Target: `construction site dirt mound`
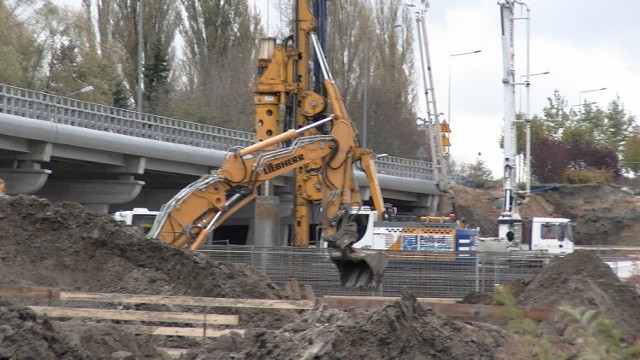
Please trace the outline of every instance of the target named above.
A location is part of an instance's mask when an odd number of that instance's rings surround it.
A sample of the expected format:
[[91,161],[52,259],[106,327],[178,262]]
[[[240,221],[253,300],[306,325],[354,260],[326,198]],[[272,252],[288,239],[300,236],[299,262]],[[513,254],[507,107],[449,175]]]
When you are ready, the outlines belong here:
[[[264,275],[248,265],[216,262],[203,255],[172,248],[160,242],[146,239],[138,232],[117,223],[110,216],[96,213],[76,203],[53,203],[36,197],[23,195],[0,199],[0,272],[1,284],[56,287],[66,291],[78,291],[273,299],[287,297]],[[402,300],[378,310],[337,310],[322,308],[299,315],[291,311],[261,310],[238,310],[245,335],[224,336],[195,347],[184,357],[188,359],[297,359],[301,358],[328,359],[344,358],[389,359],[452,359],[457,358],[530,359],[538,349],[502,327],[506,322],[494,324],[455,320],[437,315],[430,310],[421,308],[410,294],[405,293]],[[0,358],[82,359],[87,358],[163,358],[164,354],[156,350],[146,338],[118,331],[111,323],[97,328],[81,322],[50,322],[25,308],[29,303],[23,301],[14,305],[0,302]],[[639,297],[633,290],[620,282],[609,267],[593,254],[578,252],[554,260],[532,279],[512,284],[512,291],[519,305],[531,307],[557,307],[563,305],[594,308],[634,338],[640,333]],[[458,208],[469,222],[494,227],[499,211],[501,193],[459,187],[455,189]],[[577,197],[594,196],[584,189],[553,193],[561,198],[546,195],[533,197],[521,207],[523,217],[547,215],[556,211],[555,200],[573,204],[586,214],[590,203]],[[610,192],[612,198],[622,202],[628,196],[606,188],[591,187],[591,191]],[[490,296],[476,294],[468,297],[467,302],[488,303],[494,301]],[[562,330],[552,321],[540,327],[551,334],[559,334]],[[567,205],[566,211],[579,211]],[[603,207],[612,212],[614,207]]]
[[45,317],[36,315],[33,311],[21,306],[17,306],[6,301],[0,301],[0,359],[21,359],[64,360],[89,359],[88,354],[71,344],[67,339],[54,329],[50,321]]
[[222,337],[187,353],[183,359],[316,359],[321,360],[340,359],[527,359],[535,350],[519,342],[513,334],[492,325],[457,321],[442,317],[427,309],[423,309],[412,295],[405,293],[401,299],[381,309],[369,311],[353,309],[339,310],[322,308],[309,312],[297,321],[278,330],[249,332],[242,338],[236,335]]
[[[614,322],[616,327],[632,338],[636,339],[640,338],[640,315],[637,310],[640,306],[640,295],[629,285],[621,282],[610,267],[596,255],[587,251],[577,251],[572,254],[562,257],[555,258],[529,281],[519,280],[511,284],[507,284],[518,305],[531,308],[550,308],[569,307],[575,309],[596,309],[601,316]],[[480,294],[474,293],[466,296],[461,302],[465,303],[488,304],[492,305],[498,303],[492,294]],[[542,327],[553,334],[559,335],[564,328],[555,319]]]
[[0,359],[72,360],[79,359],[123,359],[166,360],[170,359],[169,355],[158,349],[147,339],[124,332],[112,324],[104,324],[99,326],[74,322],[52,322],[45,316],[38,315],[28,308],[3,301],[0,304]]
[[640,314],[637,310],[640,306],[640,295],[629,286],[621,282],[610,267],[606,264],[594,253],[585,251],[578,251],[564,257],[554,259],[534,277],[517,297],[518,304],[529,307],[542,307],[553,308],[561,306],[568,306],[574,308],[586,308],[598,310],[603,317],[613,321],[620,329],[636,338],[640,337]]
[[624,245],[640,245],[640,239],[637,235],[640,231],[640,197],[622,188],[605,184],[594,184],[590,185],[561,186],[545,192],[539,195],[554,206],[555,212],[571,219],[575,223],[574,230],[577,243],[582,244],[592,244],[603,245],[607,244]]
[[[454,195],[453,201],[442,198],[438,212],[441,214],[446,214],[454,212],[453,207],[455,205],[455,211],[459,219],[464,219],[467,226],[475,228],[479,227],[482,236],[497,236],[497,229],[496,220],[500,215],[504,192],[500,189],[483,190],[457,185],[452,185],[451,189]],[[543,198],[535,195],[521,205],[519,209],[521,216],[525,219],[529,219],[535,216],[548,216],[554,213],[554,206]]]
[[158,241],[145,239],[143,235],[132,228],[124,227],[105,214],[99,214],[81,205],[74,203],[63,203],[53,204],[44,199],[21,195],[0,201],[0,239],[2,243],[1,252],[7,255],[0,262],[3,283],[13,285],[52,286],[65,290],[146,294],[155,294],[272,299],[284,296],[265,275],[245,264],[216,262],[201,254],[172,248]]
[[[204,255],[172,248],[161,242],[147,239],[139,232],[130,227],[122,226],[106,214],[99,214],[81,205],[74,203],[54,203],[32,196],[22,195],[0,199],[0,276],[2,285],[11,285],[55,287],[65,291],[78,291],[114,293],[201,296],[212,297],[277,299],[286,297],[264,274],[245,264],[216,262]],[[298,316],[292,311],[239,309],[232,312],[240,314],[240,322],[249,326],[272,328],[278,328],[294,320]],[[117,338],[110,329],[102,329],[93,335],[79,327],[74,327],[83,333],[82,341],[76,341],[76,346],[87,346],[93,351],[100,347],[92,346],[100,342],[120,344],[121,336]],[[40,336],[33,332],[34,342],[51,340],[49,347],[57,347],[57,336]],[[11,350],[20,355],[22,342]],[[162,306],[155,306],[153,310],[159,311],[172,309]],[[22,301],[20,305],[34,305],[34,301]],[[43,322],[45,331],[55,331]],[[138,358],[155,358],[152,353]],[[29,347],[29,337],[25,337],[25,346]],[[17,355],[9,358],[25,358]],[[7,324],[2,320],[0,327]]]

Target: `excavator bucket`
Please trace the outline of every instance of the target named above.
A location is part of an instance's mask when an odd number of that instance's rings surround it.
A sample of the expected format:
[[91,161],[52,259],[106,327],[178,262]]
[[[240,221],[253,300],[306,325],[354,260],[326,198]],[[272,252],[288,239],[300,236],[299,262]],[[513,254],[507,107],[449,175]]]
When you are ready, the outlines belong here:
[[365,252],[365,251],[349,247],[344,249],[335,249],[329,254],[332,260],[338,269],[342,286],[353,288],[376,288],[380,285],[388,260],[387,256],[382,252]]
[[377,288],[380,284],[388,262],[388,259],[385,253],[368,250],[356,249],[352,245],[357,242],[357,224],[353,222],[345,223],[335,234],[327,236],[324,240],[332,244],[330,257],[338,269],[342,285],[351,288]]

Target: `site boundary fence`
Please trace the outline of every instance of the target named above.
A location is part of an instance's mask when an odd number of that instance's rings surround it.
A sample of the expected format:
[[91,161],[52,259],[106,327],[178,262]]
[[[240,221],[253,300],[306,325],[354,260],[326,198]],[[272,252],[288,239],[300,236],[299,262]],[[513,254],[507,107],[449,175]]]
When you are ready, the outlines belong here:
[[503,256],[481,256],[450,260],[426,260],[398,261],[391,259],[385,273],[383,282],[378,289],[349,289],[341,286],[337,269],[329,257],[327,249],[317,248],[259,247],[251,246],[206,246],[200,251],[215,260],[244,263],[252,266],[269,276],[272,281],[281,287],[292,278],[297,278],[300,283],[312,286],[316,295],[399,296],[404,287],[418,297],[459,298],[472,291],[491,292],[497,284],[508,282],[520,278],[531,278],[540,268],[522,266],[510,270],[503,267],[507,259]]
[[[391,259],[382,283],[378,289],[353,289],[345,288],[340,285],[338,271],[330,259],[327,249],[317,248],[231,246],[206,246],[200,251],[215,260],[244,263],[252,266],[269,276],[272,281],[282,288],[291,278],[295,278],[303,285],[311,285],[318,296],[329,295],[373,296],[397,297],[401,295],[401,291],[405,288],[418,297],[441,298],[462,298],[471,292],[492,293],[497,286],[519,280],[529,280],[542,270],[554,257],[548,254],[529,254],[479,253],[474,256],[457,258],[447,257],[436,258],[432,256],[423,258],[411,256],[413,260],[393,260],[398,256],[393,252],[387,252]],[[616,271],[616,264],[624,260],[604,258]]]

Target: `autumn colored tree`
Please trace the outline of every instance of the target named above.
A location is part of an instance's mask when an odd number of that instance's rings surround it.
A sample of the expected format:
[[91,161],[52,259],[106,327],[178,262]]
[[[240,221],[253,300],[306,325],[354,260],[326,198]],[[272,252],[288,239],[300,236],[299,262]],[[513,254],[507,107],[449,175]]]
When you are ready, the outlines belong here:
[[[542,135],[550,140],[559,141],[566,147],[568,157],[567,168],[573,171],[584,171],[588,169],[593,169],[610,173],[612,178],[616,179],[621,176],[619,159],[625,157],[626,143],[632,133],[636,118],[627,114],[619,98],[609,103],[607,111],[589,103],[580,104],[580,111],[567,111],[567,100],[556,90],[552,97],[548,98],[549,104],[544,110],[545,117],[543,121]],[[548,174],[555,173],[555,182],[559,179],[557,171],[547,171],[543,165],[538,169],[540,177],[549,179]],[[535,158],[532,163],[545,164],[555,162],[551,159]],[[538,156],[555,156],[546,151],[540,151]],[[549,169],[556,169],[552,165]],[[537,133],[534,137],[541,135]]]
[[562,177],[564,172],[569,167],[570,159],[569,150],[566,145],[558,140],[547,138],[543,138],[532,143],[532,160],[531,169],[533,179],[541,183],[552,183],[559,182]]

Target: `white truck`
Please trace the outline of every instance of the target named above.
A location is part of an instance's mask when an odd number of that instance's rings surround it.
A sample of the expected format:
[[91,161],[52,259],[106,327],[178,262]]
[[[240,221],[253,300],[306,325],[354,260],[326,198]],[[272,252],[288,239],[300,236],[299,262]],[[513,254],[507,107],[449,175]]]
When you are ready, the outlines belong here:
[[161,212],[157,211],[153,211],[146,208],[134,208],[133,210],[117,211],[112,215],[115,220],[122,224],[127,225],[133,226],[141,230],[145,234],[147,234],[151,228],[157,216]]
[[504,237],[479,238],[478,247],[478,252],[502,253],[531,251],[540,252],[556,255],[564,255],[572,253],[574,249],[573,234],[570,220],[566,218],[550,217],[535,217],[526,223],[523,221],[511,223],[502,227],[506,229]]

